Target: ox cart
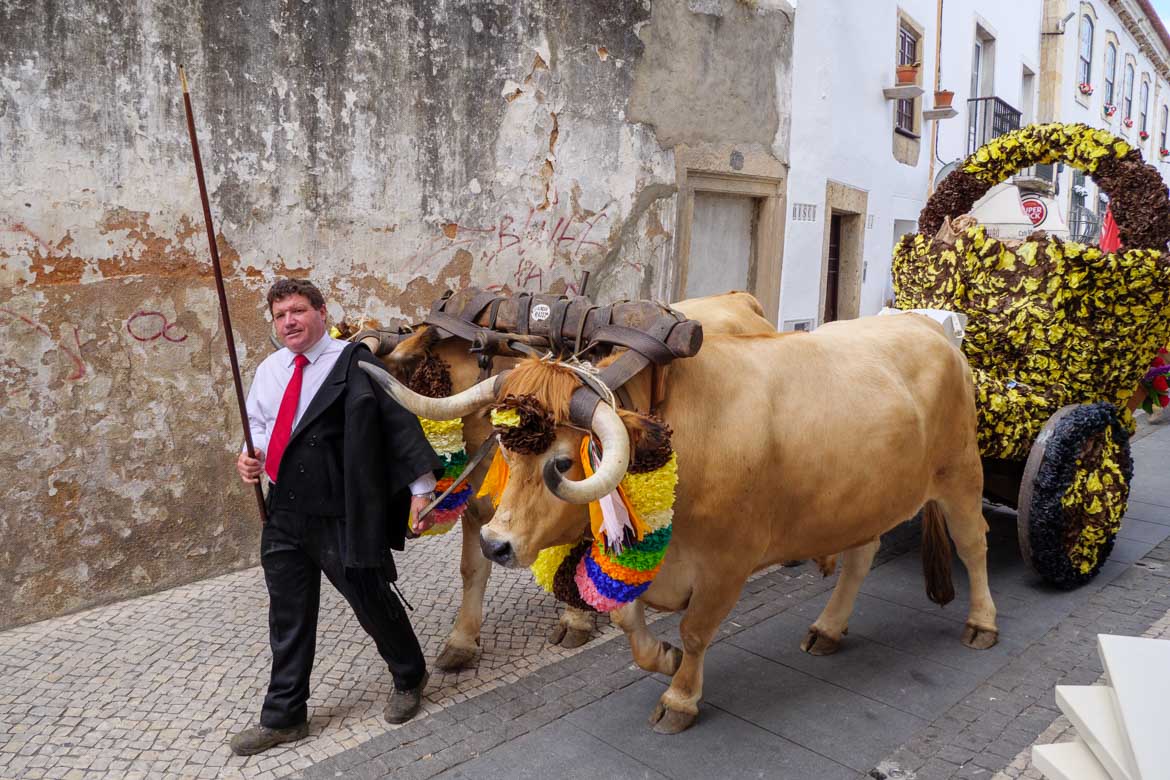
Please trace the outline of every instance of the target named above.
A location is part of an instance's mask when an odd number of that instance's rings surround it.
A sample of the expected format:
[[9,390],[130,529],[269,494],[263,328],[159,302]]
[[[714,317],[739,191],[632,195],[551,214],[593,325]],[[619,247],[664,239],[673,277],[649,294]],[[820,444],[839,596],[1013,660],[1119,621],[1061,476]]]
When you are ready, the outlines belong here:
[[[1019,548],[1027,564],[1052,585],[1070,589],[1093,579],[1110,553],[1126,510],[1133,469],[1128,440],[1135,426],[1129,403],[1147,366],[1170,338],[1170,200],[1160,175],[1126,140],[1084,125],[1031,125],[995,139],[970,156],[938,186],[920,216],[919,233],[903,236],[894,251],[893,274],[897,308],[947,309],[968,316],[964,349],[974,377],[986,498],[1017,509]],[[1061,161],[1086,172],[1109,197],[1123,247],[1113,252],[1036,232],[1021,241],[997,238],[965,214],[989,188],[1032,165]]]

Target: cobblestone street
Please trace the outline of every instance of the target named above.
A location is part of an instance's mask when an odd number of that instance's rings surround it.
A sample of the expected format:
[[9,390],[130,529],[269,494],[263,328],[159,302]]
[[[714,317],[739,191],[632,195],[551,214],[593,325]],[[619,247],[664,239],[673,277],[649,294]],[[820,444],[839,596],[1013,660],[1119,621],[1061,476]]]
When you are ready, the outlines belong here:
[[[991,585],[1000,610],[1001,644],[984,654],[966,650],[956,641],[965,609],[964,578],[957,567],[957,601],[942,612],[924,601],[917,561],[918,529],[912,522],[888,534],[858,603],[848,639],[837,656],[812,659],[795,647],[834,583],[806,566],[768,571],[751,580],[708,655],[705,696],[697,725],[684,736],[655,738],[643,722],[664,682],[632,666],[626,641],[604,619],[597,640],[572,652],[545,643],[559,610],[525,572],[494,571],[487,593],[482,655],[474,669],[458,674],[432,673],[423,715],[403,727],[388,727],[380,714],[391,684],[372,646],[336,593],[324,584],[309,739],[244,760],[229,753],[227,735],[256,719],[267,678],[266,594],[258,568],[0,633],[0,778],[188,777],[193,778],[511,776],[557,771],[574,776],[708,776],[718,762],[732,776],[760,771],[775,777],[1038,778],[1028,759],[1030,744],[1072,737],[1053,700],[1053,685],[1092,683],[1102,674],[1093,644],[1097,632],[1170,636],[1170,485],[1170,428],[1144,426],[1133,446],[1137,469],[1130,511],[1113,556],[1096,581],[1067,594],[1036,586],[1013,548],[1014,517],[992,509]],[[400,558],[405,596],[418,608],[412,616],[429,659],[437,655],[458,608],[458,533],[413,543]],[[678,616],[664,616],[653,627],[658,635],[677,642]]]
[[[393,685],[373,645],[337,592],[324,581],[311,710],[313,738],[291,748],[245,759],[232,756],[225,743],[230,733],[256,721],[268,677],[267,596],[260,568],[254,568],[148,596],[0,633],[0,734],[0,778],[117,777],[276,777],[356,746],[388,730],[381,711]],[[575,653],[545,642],[559,615],[555,601],[536,586],[527,572],[495,570],[487,588],[482,655],[475,669],[454,675],[432,670],[423,714],[433,714]],[[411,617],[428,659],[435,659],[455,618],[459,600],[459,530],[445,536],[415,541],[398,558],[403,592],[416,608]],[[602,634],[618,633],[605,620]]]

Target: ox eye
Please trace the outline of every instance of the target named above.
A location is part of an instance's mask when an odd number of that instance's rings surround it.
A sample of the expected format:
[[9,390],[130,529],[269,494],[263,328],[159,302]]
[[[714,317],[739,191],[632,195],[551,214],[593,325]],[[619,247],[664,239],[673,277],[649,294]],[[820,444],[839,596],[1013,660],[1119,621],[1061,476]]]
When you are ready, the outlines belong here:
[[567,457],[561,456],[554,459],[554,467],[561,473],[565,473],[573,466],[573,461]]

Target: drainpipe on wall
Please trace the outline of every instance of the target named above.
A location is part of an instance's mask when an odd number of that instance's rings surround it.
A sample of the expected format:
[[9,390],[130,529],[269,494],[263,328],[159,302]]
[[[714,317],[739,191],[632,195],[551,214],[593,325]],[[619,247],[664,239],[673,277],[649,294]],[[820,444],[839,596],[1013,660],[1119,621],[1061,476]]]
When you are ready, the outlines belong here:
[[[935,54],[936,68],[934,83],[934,91],[936,92],[941,89],[941,52],[943,8],[943,0],[937,0],[936,27],[936,50]],[[927,195],[932,194],[934,189],[935,165],[937,157],[938,137],[940,120],[935,119],[933,123],[931,138],[931,148]]]

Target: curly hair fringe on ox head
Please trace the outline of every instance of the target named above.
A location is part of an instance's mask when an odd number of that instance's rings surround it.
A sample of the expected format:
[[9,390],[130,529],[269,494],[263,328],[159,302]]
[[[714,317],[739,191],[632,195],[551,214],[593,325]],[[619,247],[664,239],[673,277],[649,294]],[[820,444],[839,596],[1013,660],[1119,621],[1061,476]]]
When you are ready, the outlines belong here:
[[507,395],[495,407],[492,414],[492,419],[501,444],[510,451],[528,455],[536,455],[545,452],[551,445],[555,437],[555,426],[552,416],[542,404],[531,394],[517,396]]

